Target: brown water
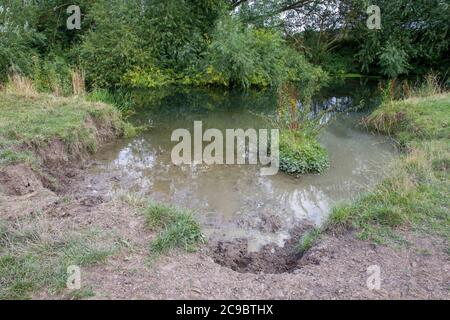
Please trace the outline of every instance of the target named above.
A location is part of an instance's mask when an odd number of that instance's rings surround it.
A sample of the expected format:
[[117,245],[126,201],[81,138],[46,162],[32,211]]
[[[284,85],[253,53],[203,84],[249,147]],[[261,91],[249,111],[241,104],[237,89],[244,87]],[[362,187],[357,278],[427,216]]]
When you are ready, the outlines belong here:
[[[214,108],[209,106],[197,109],[188,106],[183,113],[183,100],[166,104],[162,112],[142,112],[137,115],[144,123],[147,117],[153,119],[154,129],[133,139],[105,147],[98,155],[101,170],[113,170],[121,177],[114,190],[138,192],[156,200],[195,210],[206,234],[223,239],[245,238],[249,239],[249,250],[256,250],[266,243],[282,244],[288,237],[290,228],[300,222],[318,225],[326,218],[332,206],[341,201],[353,199],[360,193],[373,187],[383,176],[384,169],[396,154],[394,148],[386,138],[368,133],[357,125],[361,115],[341,113],[335,116],[320,136],[320,141],[330,154],[331,168],[322,175],[306,175],[296,178],[279,172],[276,176],[260,176],[259,166],[245,165],[194,165],[174,166],[171,161],[171,150],[176,143],[170,141],[172,130],[179,128],[192,129],[194,120],[202,120],[205,127],[222,129],[231,128],[260,128],[263,122],[254,113],[255,108],[247,108],[247,97],[237,99],[226,97],[230,104],[228,107]],[[273,110],[273,101],[269,99],[262,102],[269,106],[258,110]],[[171,113],[171,107],[178,110]]]

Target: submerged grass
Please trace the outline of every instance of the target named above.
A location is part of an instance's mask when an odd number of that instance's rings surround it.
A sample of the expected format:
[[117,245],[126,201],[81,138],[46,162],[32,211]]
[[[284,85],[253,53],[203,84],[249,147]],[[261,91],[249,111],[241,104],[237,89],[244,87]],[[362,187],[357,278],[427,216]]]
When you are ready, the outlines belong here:
[[450,145],[448,124],[450,119],[450,94],[446,93],[428,97],[412,98],[402,101],[391,101],[384,104],[369,117],[366,122],[371,128],[392,135],[399,140],[406,153],[394,162],[390,170],[390,175],[371,192],[364,194],[352,203],[342,204],[334,208],[327,223],[327,228],[335,229],[356,229],[362,239],[383,243],[389,240],[401,241],[395,231],[401,229],[412,229],[437,234],[450,241],[450,215],[448,199],[450,188],[448,169],[450,160]]
[[52,294],[61,292],[66,286],[68,266],[75,265],[82,267],[96,264],[105,261],[108,256],[114,253],[116,249],[115,244],[100,241],[98,233],[93,230],[85,233],[67,232],[57,226],[46,218],[43,213],[24,220],[8,221],[0,221],[0,299],[29,299],[31,294],[39,290],[46,289]]
[[189,252],[195,251],[198,244],[205,241],[199,225],[195,220],[191,212],[186,210],[180,209],[160,203],[150,203],[144,212],[146,226],[151,230],[159,232],[155,239],[151,241],[150,248],[152,257],[156,257],[160,255],[176,248],[180,248]]

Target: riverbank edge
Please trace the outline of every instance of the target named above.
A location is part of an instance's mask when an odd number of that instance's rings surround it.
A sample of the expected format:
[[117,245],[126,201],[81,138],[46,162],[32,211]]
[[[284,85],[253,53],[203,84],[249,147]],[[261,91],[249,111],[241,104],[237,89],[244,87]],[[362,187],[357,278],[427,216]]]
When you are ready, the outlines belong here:
[[[311,237],[314,238],[317,234],[319,238],[321,234],[314,230],[314,234],[307,237],[303,237],[303,244],[302,248],[306,261],[311,260],[311,256],[320,245],[320,242],[312,241]],[[356,232],[358,238],[361,234],[357,232],[360,230],[350,223],[347,225],[335,224],[328,224],[326,231],[332,234],[340,232],[338,233],[353,234]],[[105,251],[96,252],[97,258],[92,261],[93,262],[105,261],[106,258],[110,255],[112,251],[105,252]],[[76,292],[75,294],[76,298],[85,298],[91,296],[92,292],[86,291],[81,292]],[[19,298],[23,298],[20,295]],[[369,240],[374,240],[372,239],[366,239]],[[311,251],[308,249],[313,249]]]
[[[402,100],[385,102],[363,121],[369,130],[390,136],[398,143],[398,147],[402,152],[400,158],[392,163],[385,179],[372,190],[361,195],[353,202],[342,203],[334,207],[329,217],[320,231],[314,230],[307,242],[307,247],[311,247],[315,239],[320,237],[321,233],[337,233],[354,232],[358,238],[379,244],[402,244],[405,240],[398,234],[407,231],[442,236],[450,245],[450,213],[446,194],[450,189],[448,168],[450,160],[450,131],[449,127],[450,103],[450,93],[441,93],[425,97],[414,97]],[[450,254],[450,249],[446,253]]]

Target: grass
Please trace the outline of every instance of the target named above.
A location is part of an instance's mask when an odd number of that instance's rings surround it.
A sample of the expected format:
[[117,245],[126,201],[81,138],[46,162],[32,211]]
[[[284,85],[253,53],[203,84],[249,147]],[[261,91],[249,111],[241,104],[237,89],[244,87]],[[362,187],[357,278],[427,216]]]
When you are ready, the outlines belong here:
[[449,139],[450,135],[449,111],[450,101],[450,92],[443,94],[439,94],[427,97],[415,97],[400,101],[391,101],[387,102],[366,119],[366,125],[382,133],[393,135],[399,142],[403,146],[413,140]]
[[308,232],[301,237],[297,246],[296,249],[299,254],[303,254],[307,252],[316,242],[320,236],[321,234],[321,230],[317,228],[314,228],[314,229]]
[[151,241],[150,246],[151,255],[154,257],[177,248],[183,249],[189,252],[195,251],[198,244],[204,242],[204,237],[198,224],[190,211],[184,210],[158,203],[151,203],[144,211],[145,221],[146,225],[150,230],[159,232],[155,239]]
[[0,163],[9,164],[26,161],[33,157],[28,150],[34,147],[44,147],[54,140],[60,140],[66,148],[68,154],[78,156],[83,153],[92,153],[97,150],[99,143],[99,130],[109,130],[112,135],[123,135],[126,126],[121,119],[120,113],[111,106],[101,103],[87,102],[84,98],[74,97],[65,98],[44,94],[28,95],[9,91],[0,91]]
[[[24,220],[7,221],[0,221],[0,299],[29,299],[32,293],[41,290],[46,289],[52,294],[60,293],[66,287],[67,275],[67,267],[71,265],[86,266],[93,265],[105,261],[108,256],[115,252],[115,245],[101,240],[97,232],[91,231],[84,233],[69,232],[59,227],[42,213]],[[77,297],[87,293],[83,291],[72,293]]]
[[87,100],[94,102],[101,102],[109,104],[115,107],[123,113],[127,113],[131,111],[135,105],[132,95],[126,90],[118,90],[111,92],[105,89],[97,89],[87,94]]
[[381,132],[390,134],[400,141],[405,153],[396,161],[392,165],[389,176],[385,179],[371,192],[364,194],[355,201],[351,203],[342,204],[334,208],[327,223],[327,229],[339,230],[344,229],[352,229],[357,230],[360,238],[380,243],[385,243],[390,240],[402,241],[397,232],[400,229],[416,230],[423,232],[437,234],[450,241],[450,215],[448,197],[450,189],[448,169],[450,160],[450,145],[448,124],[450,117],[450,94],[446,93],[425,97],[417,97],[399,101],[390,101],[385,103],[370,116],[366,122],[368,126]]

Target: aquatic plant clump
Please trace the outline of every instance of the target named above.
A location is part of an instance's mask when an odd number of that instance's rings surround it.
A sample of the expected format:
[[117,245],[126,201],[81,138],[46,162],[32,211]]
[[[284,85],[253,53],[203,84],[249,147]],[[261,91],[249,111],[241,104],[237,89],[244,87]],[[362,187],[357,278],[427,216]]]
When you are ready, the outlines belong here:
[[[321,173],[329,167],[328,155],[325,149],[321,146],[317,140],[317,136],[324,127],[321,120],[322,114],[313,115],[310,101],[312,97],[312,93],[299,97],[301,90],[295,85],[291,83],[286,83],[278,90],[278,116],[274,123],[281,130],[280,139],[280,161],[279,170],[290,174]],[[307,103],[300,105],[300,100]]]
[[329,158],[325,149],[321,146],[317,140],[305,137],[298,137],[295,133],[289,132],[283,132],[280,137],[280,164],[279,169],[284,172],[295,175],[309,173],[323,173],[329,166]]

